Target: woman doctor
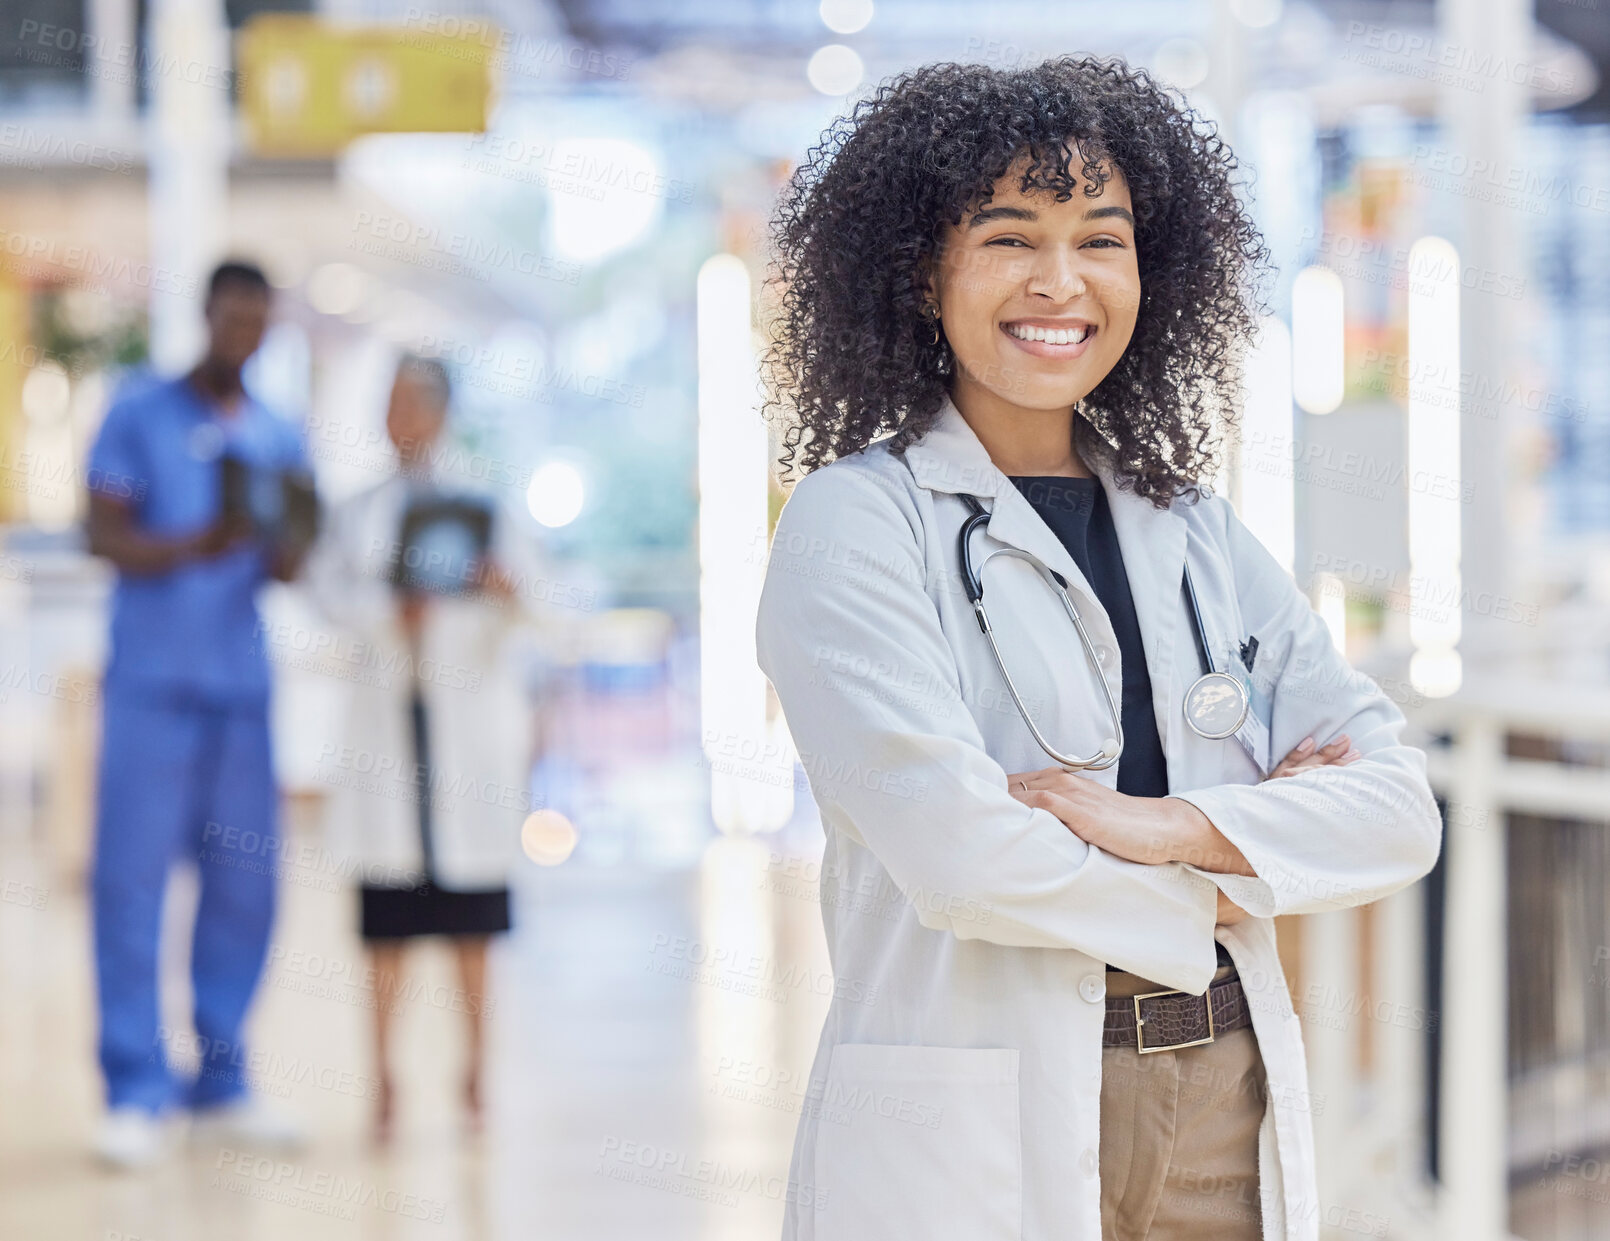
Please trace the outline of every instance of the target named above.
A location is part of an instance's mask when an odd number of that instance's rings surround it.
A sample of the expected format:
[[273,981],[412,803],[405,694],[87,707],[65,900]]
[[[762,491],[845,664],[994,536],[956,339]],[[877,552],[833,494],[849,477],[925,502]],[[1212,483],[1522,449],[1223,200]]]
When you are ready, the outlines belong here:
[[1442,829],[1420,751],[1402,743],[1403,714],[1370,680],[1353,672],[1290,576],[1204,483],[1215,474],[1214,412],[1226,423],[1237,404],[1236,365],[1256,320],[1251,280],[1267,255],[1232,186],[1233,156],[1211,130],[1146,75],[1115,60],[1060,58],[1023,71],[940,64],[894,79],[838,124],[794,176],[775,223],[783,297],[768,367],[776,401],[791,412],[784,457],[805,469],[778,521],[757,626],[758,650],[810,779],[826,831],[821,900],[836,983],[794,1149],[784,1237],[797,1241],[908,1237],[1001,1241],[1238,1241],[1317,1237],[1320,1219],[1300,1029],[1276,952],[1273,917],[1374,902],[1425,875],[1437,857]]
[[[459,985],[445,1003],[465,1016],[468,1044],[461,1099],[472,1130],[481,1122],[484,1025],[490,1006],[486,982],[489,939],[510,928],[509,876],[531,800],[532,712],[522,673],[540,576],[524,513],[485,494],[464,454],[447,445],[450,389],[447,369],[436,359],[408,355],[398,364],[385,425],[397,459],[394,473],[335,507],[307,574],[314,601],[350,635],[354,660],[341,745],[325,747],[332,836],[362,867],[358,917],[377,992],[373,1009],[378,1082],[374,1135],[383,1144],[393,1132],[395,1090],[391,1067],[392,1017],[414,988],[402,972],[406,947],[423,936],[440,937],[454,950]],[[427,585],[396,584],[395,562],[425,561],[399,539],[409,509],[457,501],[493,509],[487,553],[442,554]]]

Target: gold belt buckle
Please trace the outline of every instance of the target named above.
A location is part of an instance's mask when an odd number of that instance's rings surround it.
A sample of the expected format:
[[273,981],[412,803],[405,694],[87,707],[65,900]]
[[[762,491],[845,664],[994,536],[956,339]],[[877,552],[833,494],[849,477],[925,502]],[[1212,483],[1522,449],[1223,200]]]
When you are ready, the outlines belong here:
[[1180,994],[1189,994],[1177,989],[1172,989],[1143,994],[1133,997],[1138,1053],[1143,1055],[1166,1050],[1173,1050],[1207,1044],[1213,1042],[1215,1037],[1211,1004],[1211,986],[1201,997],[1206,1005],[1208,1033],[1205,1038],[1174,1044],[1169,1044],[1147,1048],[1144,1043],[1144,1029],[1145,1019],[1141,1016],[1140,1004],[1141,1000]]

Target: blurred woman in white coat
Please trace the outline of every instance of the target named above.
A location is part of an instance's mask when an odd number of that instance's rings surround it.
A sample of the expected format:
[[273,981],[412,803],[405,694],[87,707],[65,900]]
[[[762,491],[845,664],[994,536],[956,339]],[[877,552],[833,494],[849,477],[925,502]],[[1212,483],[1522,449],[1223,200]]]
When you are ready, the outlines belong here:
[[1232,185],[1233,157],[1207,124],[1123,62],[1065,58],[1022,70],[942,64],[899,77],[860,105],[796,171],[775,224],[783,291],[768,373],[787,420],[785,461],[806,471],[780,513],[759,612],[756,638],[826,828],[820,901],[836,982],[794,1148],[784,1234],[789,1240],[1314,1241],[1334,1204],[1318,1201],[1302,1037],[1276,950],[1273,918],[1375,901],[1426,874],[1440,851],[1441,818],[1398,706],[1346,661],[1291,577],[1206,484],[1217,472],[1215,417],[1228,424],[1238,404],[1237,367],[1257,318],[1253,279],[1267,255]]
[[397,456],[396,473],[335,508],[308,571],[315,603],[364,651],[354,664],[340,744],[325,745],[320,764],[329,787],[331,836],[361,863],[360,926],[376,980],[377,1140],[389,1139],[395,1110],[390,1055],[391,1017],[412,992],[401,972],[407,941],[422,936],[445,936],[455,950],[460,986],[448,1005],[464,1013],[470,1041],[462,1097],[472,1127],[480,1124],[488,939],[510,928],[509,877],[531,802],[532,718],[521,661],[538,580],[524,513],[488,497],[454,451],[442,448],[451,394],[447,372],[438,361],[409,356],[398,367],[385,424]]

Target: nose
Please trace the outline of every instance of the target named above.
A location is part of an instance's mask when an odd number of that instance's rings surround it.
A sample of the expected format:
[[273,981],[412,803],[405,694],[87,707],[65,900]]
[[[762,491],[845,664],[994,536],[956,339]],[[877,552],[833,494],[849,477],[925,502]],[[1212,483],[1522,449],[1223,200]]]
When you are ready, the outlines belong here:
[[1064,246],[1046,246],[1036,254],[1026,290],[1030,295],[1044,296],[1055,302],[1064,302],[1083,296],[1086,291],[1086,283],[1082,274],[1076,252]]

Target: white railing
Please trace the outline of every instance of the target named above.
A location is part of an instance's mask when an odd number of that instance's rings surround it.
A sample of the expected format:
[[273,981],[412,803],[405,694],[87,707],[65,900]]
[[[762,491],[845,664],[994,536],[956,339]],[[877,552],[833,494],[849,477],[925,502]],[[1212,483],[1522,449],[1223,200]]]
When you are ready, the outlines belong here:
[[[1519,734],[1595,744],[1610,743],[1610,689],[1514,676],[1473,682],[1451,697],[1427,701],[1408,712],[1417,727],[1449,736],[1449,744],[1428,749],[1428,773],[1434,789],[1448,800],[1441,1037],[1440,1154],[1441,1189],[1436,1209],[1440,1235],[1452,1241],[1499,1241],[1510,1236],[1508,1188],[1511,1164],[1529,1164],[1546,1154],[1559,1133],[1515,1133],[1509,1116],[1507,942],[1506,815],[1516,813],[1586,820],[1610,820],[1610,770],[1506,756],[1506,737]],[[1593,1105],[1584,1097],[1576,1102],[1586,1115]]]

